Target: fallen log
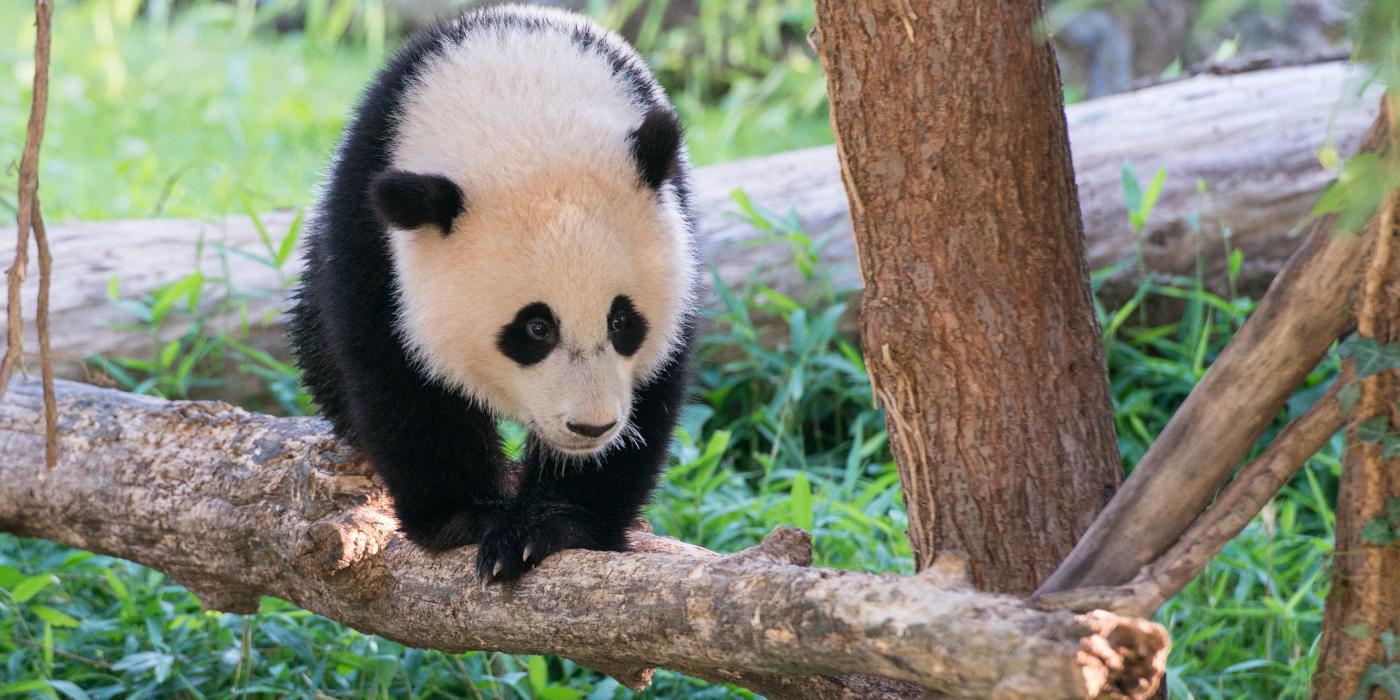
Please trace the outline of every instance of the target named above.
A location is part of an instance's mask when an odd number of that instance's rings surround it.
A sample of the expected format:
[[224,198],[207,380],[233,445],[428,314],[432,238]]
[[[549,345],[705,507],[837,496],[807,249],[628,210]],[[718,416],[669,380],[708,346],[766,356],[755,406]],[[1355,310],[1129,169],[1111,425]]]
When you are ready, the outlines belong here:
[[[1291,233],[1332,175],[1317,162],[1317,150],[1327,142],[1343,153],[1354,151],[1375,116],[1378,92],[1368,91],[1361,99],[1348,99],[1348,65],[1337,62],[1222,76],[1206,75],[1072,106],[1067,111],[1090,265],[1097,270],[1141,254],[1147,269],[1166,275],[1194,275],[1199,252],[1208,289],[1228,292],[1224,229],[1231,230],[1231,245],[1242,249],[1245,261],[1236,282],[1242,293],[1260,293],[1302,240]],[[213,244],[264,254],[258,231],[245,216],[216,221],[168,220],[83,222],[49,225],[54,258],[53,347],[64,377],[83,377],[76,364],[91,353],[142,356],[150,352],[150,339],[112,325],[132,318],[107,300],[108,281],[116,276],[123,296],[138,296],[200,268],[212,278],[224,275]],[[731,193],[740,189],[758,206],[782,216],[792,212],[806,233],[827,238],[824,259],[839,287],[859,286],[843,188],[833,149],[824,147],[701,168],[698,173],[697,201],[704,254],[725,282],[734,286],[752,278],[799,297],[810,282],[793,266],[790,242],[767,237],[739,215]],[[226,269],[236,286],[266,295],[250,304],[257,346],[281,348],[279,307],[284,279],[277,271],[245,257],[229,255]],[[1122,193],[1122,163],[1130,162],[1145,183],[1160,166],[1167,171],[1165,186],[1140,238],[1131,228]],[[1110,306],[1131,296],[1140,277],[1136,269],[1123,269],[1105,282],[1101,298]],[[278,240],[293,220],[291,212],[274,212],[261,217],[267,232]],[[230,315],[212,320],[232,326],[238,317]],[[1210,187],[1204,194],[1197,191],[1198,179]],[[0,240],[12,235],[14,229],[0,229]],[[283,274],[296,274],[294,259]],[[205,240],[200,259],[195,243]],[[1198,237],[1191,222],[1201,223]]]
[[894,679],[956,697],[1144,697],[1161,677],[1168,641],[1164,629],[1150,621],[1099,612],[1081,615],[1036,610],[1020,599],[977,592],[946,565],[912,576],[863,574],[810,567],[810,542],[802,532],[782,527],[756,548],[724,556],[638,530],[633,553],[561,551],[516,584],[481,587],[471,564],[474,547],[432,557],[395,534],[385,497],[365,468],[319,419],[258,416],[219,402],[172,402],[60,381],[61,451],[57,469],[45,470],[42,406],[38,382],[19,381],[0,403],[0,531],[46,539],[135,561],[164,571],[193,591],[210,608],[246,613],[256,610],[260,594],[279,597],[363,631],[417,646],[453,651],[481,649],[566,656],[642,686],[652,665],[746,686],[776,697],[908,697],[914,688],[864,676]]

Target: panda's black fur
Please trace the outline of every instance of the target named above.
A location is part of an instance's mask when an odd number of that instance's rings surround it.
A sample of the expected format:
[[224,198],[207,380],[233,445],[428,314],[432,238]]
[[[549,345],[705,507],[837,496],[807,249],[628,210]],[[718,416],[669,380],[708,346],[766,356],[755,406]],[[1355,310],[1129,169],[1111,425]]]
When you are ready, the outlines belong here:
[[[506,8],[472,12],[421,32],[393,57],[367,89],[343,137],[307,231],[304,251],[305,267],[288,324],[305,385],[336,430],[371,460],[391,493],[402,532],[416,544],[435,552],[480,542],[477,565],[483,581],[514,579],[551,553],[566,548],[625,550],[625,534],[649,499],[666,458],[673,430],[687,393],[689,360],[695,332],[694,311],[685,309],[676,350],[644,384],[634,386],[631,420],[641,439],[624,441],[594,463],[559,469],[540,464],[542,450],[528,450],[516,495],[509,494],[511,466],[503,455],[496,415],[424,370],[395,328],[398,306],[388,226],[434,225],[445,235],[454,217],[473,207],[472,196],[446,180],[433,181],[391,171],[398,112],[406,90],[427,59],[449,42],[469,41],[484,28],[516,32],[559,31],[549,18]],[[626,86],[646,116],[631,141],[639,180],[654,191],[669,188],[692,235],[689,167],[683,154],[678,121],[652,77],[596,30],[572,27],[571,39],[583,50],[601,52],[613,67],[613,78]]]

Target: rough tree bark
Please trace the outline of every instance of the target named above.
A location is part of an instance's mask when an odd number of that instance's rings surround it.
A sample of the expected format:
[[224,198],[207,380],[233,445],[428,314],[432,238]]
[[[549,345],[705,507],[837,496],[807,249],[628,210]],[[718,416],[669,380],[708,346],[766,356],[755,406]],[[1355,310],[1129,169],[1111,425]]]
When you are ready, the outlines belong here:
[[946,548],[967,551],[976,584],[997,591],[1029,592],[1054,569],[1111,495],[1121,479],[1104,360],[1089,289],[1081,221],[1055,58],[1051,46],[1034,35],[1042,3],[1030,0],[986,4],[939,0],[863,3],[817,0],[818,51],[826,69],[834,123],[865,288],[860,331],[873,386],[883,407],[910,514],[909,536],[921,568]]
[[[1236,283],[1241,292],[1258,296],[1303,239],[1290,233],[1332,175],[1316,163],[1316,152],[1329,139],[1343,154],[1354,150],[1375,117],[1378,93],[1369,90],[1363,100],[1342,100],[1349,70],[1343,63],[1335,63],[1225,76],[1207,75],[1066,108],[1091,270],[1142,254],[1148,269],[1167,275],[1194,275],[1199,250],[1208,289],[1229,293],[1223,226],[1232,228],[1231,244],[1244,252],[1244,264]],[[67,223],[50,226],[56,263],[53,303],[54,347],[63,377],[83,378],[78,361],[96,351],[122,356],[149,352],[146,337],[110,326],[127,317],[107,300],[107,282],[117,276],[123,296],[137,297],[194,270],[197,239],[250,251],[262,251],[258,233],[245,216],[210,222],[184,219]],[[752,276],[798,297],[806,282],[794,268],[786,241],[761,242],[760,233],[736,216],[730,192],[741,188],[758,205],[781,215],[791,211],[810,234],[832,234],[824,257],[839,286],[859,285],[835,150],[826,147],[700,168],[697,196],[704,253],[726,282],[737,285]],[[1127,159],[1145,181],[1160,166],[1169,173],[1162,194],[1141,238],[1130,228],[1122,197],[1121,166]],[[240,287],[268,293],[250,306],[255,321],[278,307],[281,288],[277,273],[245,257],[229,256],[229,274]],[[1136,269],[1123,269],[1106,281],[1101,298],[1111,306],[1134,294],[1140,275]],[[255,346],[281,350],[281,320],[273,316],[266,325],[254,324]],[[286,230],[293,215],[275,211],[264,216],[266,228],[277,236]],[[223,275],[207,244],[203,269],[210,276]],[[1196,192],[1198,178],[1211,187],[1205,196]],[[13,228],[0,228],[0,241],[13,238]],[[1200,239],[1192,230],[1193,216],[1203,225]],[[30,280],[24,294],[31,299],[38,281]],[[212,319],[215,323],[237,323],[232,316]]]
[[799,531],[781,527],[755,548],[726,556],[646,533],[634,533],[635,553],[567,551],[552,556],[518,583],[481,589],[474,573],[472,546],[432,557],[396,535],[385,494],[321,419],[263,417],[215,402],[170,402],[75,384],[59,383],[63,443],[57,471],[43,469],[43,418],[38,382],[18,382],[0,404],[0,529],[130,559],[165,571],[215,609],[251,613],[262,595],[278,596],[355,628],[416,646],[455,651],[479,649],[562,655],[612,674],[634,687],[645,685],[652,664],[748,687],[776,698],[910,698],[920,692],[902,683],[836,673],[868,674],[913,683],[955,697],[1041,698],[1142,696],[1160,679],[1168,642],[1164,629],[1149,621],[1099,613],[1041,612],[1016,598],[981,593],[968,586],[959,562],[949,559],[916,576],[876,575],[810,567],[810,541]]

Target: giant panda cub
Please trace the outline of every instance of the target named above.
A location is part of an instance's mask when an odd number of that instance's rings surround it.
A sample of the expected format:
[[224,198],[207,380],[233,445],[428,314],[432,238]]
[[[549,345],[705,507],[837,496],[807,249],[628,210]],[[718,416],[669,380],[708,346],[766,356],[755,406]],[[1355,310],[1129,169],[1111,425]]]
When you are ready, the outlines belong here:
[[[406,538],[434,552],[479,542],[477,568],[483,582],[513,580],[552,553],[565,548],[624,550],[626,533],[655,487],[687,389],[698,274],[689,196],[689,163],[674,108],[636,53],[621,39],[582,17],[558,11],[505,7],[467,13],[421,33],[396,54],[367,89],[342,139],[306,231],[304,272],[290,320],[292,340],[306,385],[337,431],[370,459],[389,491]],[[521,470],[504,457],[497,425],[505,417],[529,430]]]

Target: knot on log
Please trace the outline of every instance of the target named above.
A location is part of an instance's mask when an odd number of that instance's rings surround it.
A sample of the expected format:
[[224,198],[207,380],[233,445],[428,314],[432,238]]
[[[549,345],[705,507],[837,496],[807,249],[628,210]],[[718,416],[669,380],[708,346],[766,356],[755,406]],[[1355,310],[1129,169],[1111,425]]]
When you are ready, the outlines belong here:
[[812,542],[810,533],[795,527],[780,524],[762,540],[759,544],[721,558],[723,562],[742,564],[755,561],[783,563],[797,566],[806,567],[812,565]]
[[397,521],[382,512],[371,507],[361,506],[348,510],[333,518],[317,521],[308,526],[296,550],[296,555],[302,564],[315,573],[336,574],[377,555],[387,544],[397,529]]
[[671,538],[651,534],[649,524],[645,530],[638,527],[628,530],[626,534],[629,550],[638,553],[663,554],[679,556],[701,560],[707,560],[719,558],[719,554],[699,546]]
[[1086,676],[1103,674],[1103,679],[1091,678],[1089,688],[1099,688],[1101,692],[1129,698],[1146,698],[1153,693],[1164,673],[1170,645],[1169,635],[1161,625],[1145,619],[1124,617],[1104,611],[1096,611],[1076,616],[1076,621],[1083,625],[1089,633],[1080,640],[1081,653],[1099,661],[1102,671],[1092,664],[1083,666]]

